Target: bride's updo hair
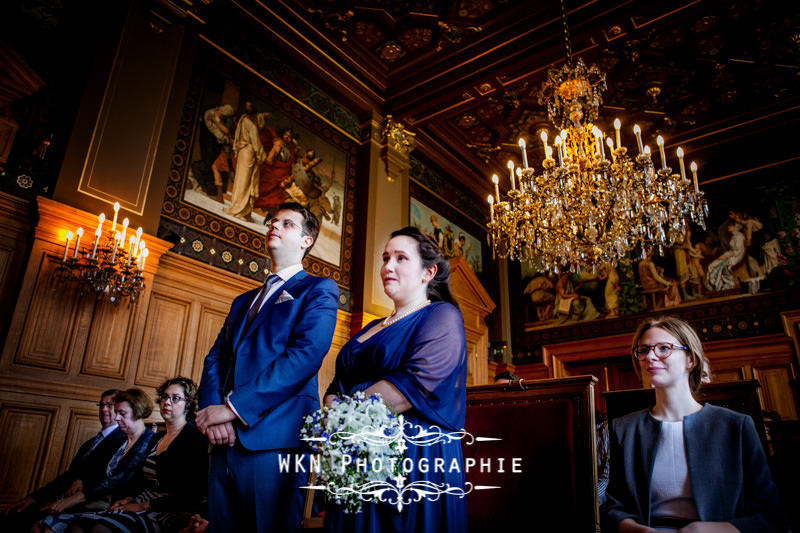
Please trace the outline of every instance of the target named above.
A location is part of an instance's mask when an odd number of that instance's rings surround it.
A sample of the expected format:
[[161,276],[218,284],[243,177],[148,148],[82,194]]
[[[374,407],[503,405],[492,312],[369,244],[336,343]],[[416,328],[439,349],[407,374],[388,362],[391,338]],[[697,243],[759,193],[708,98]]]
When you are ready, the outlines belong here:
[[458,304],[453,296],[450,285],[450,276],[449,261],[444,257],[440,248],[434,239],[413,226],[407,226],[392,233],[391,238],[402,236],[410,237],[417,242],[417,248],[424,268],[436,267],[436,275],[428,282],[427,295],[431,301],[441,301],[449,303],[458,308]]

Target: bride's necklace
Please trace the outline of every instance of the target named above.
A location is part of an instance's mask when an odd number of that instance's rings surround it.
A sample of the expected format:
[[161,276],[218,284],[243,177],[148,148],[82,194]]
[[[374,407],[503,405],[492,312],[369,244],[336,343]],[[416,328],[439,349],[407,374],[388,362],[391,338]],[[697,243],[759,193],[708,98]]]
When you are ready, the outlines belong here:
[[420,309],[431,303],[429,298],[420,304],[408,310],[400,315],[397,315],[395,310],[387,317],[382,321],[381,326],[383,327],[387,327],[402,319]]

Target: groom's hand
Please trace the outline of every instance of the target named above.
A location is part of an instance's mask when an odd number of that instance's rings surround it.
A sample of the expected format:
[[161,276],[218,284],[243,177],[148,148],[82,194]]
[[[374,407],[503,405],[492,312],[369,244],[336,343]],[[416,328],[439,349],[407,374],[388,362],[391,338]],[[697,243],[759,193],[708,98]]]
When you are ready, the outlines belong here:
[[195,422],[197,426],[209,439],[212,444],[227,444],[231,447],[235,441],[235,432],[232,423],[236,416],[233,410],[227,405],[212,405],[201,410],[197,413]]

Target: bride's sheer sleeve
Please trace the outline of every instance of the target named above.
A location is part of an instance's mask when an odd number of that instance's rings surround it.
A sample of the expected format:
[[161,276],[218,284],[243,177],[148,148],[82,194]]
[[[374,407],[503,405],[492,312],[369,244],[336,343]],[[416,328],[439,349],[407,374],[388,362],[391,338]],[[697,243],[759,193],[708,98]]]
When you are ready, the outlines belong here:
[[383,378],[395,386],[421,415],[429,419],[434,423],[450,429],[462,429],[464,424],[466,395],[466,342],[462,316],[458,309],[448,303],[434,303],[425,318],[411,334],[412,338],[399,366]]

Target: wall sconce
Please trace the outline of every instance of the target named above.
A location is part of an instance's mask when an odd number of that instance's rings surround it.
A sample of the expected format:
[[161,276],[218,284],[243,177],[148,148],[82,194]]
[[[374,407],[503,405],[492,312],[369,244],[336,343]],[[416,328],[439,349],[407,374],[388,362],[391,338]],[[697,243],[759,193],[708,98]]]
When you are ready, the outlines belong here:
[[106,215],[102,213],[98,216],[99,223],[94,235],[94,240],[91,247],[87,246],[81,249],[81,242],[84,232],[82,227],[76,230],[74,246],[71,246],[73,235],[71,231],[67,233],[63,256],[59,259],[53,258],[59,265],[55,271],[55,278],[62,283],[78,283],[80,294],[94,293],[98,296],[102,296],[115,303],[124,298],[135,304],[139,295],[145,288],[143,275],[149,251],[141,238],[143,232],[140,226],[135,233],[128,234],[128,218],[123,219],[121,231],[117,231],[117,219],[120,207],[118,201],[114,206],[114,219],[104,243],[100,244]]

